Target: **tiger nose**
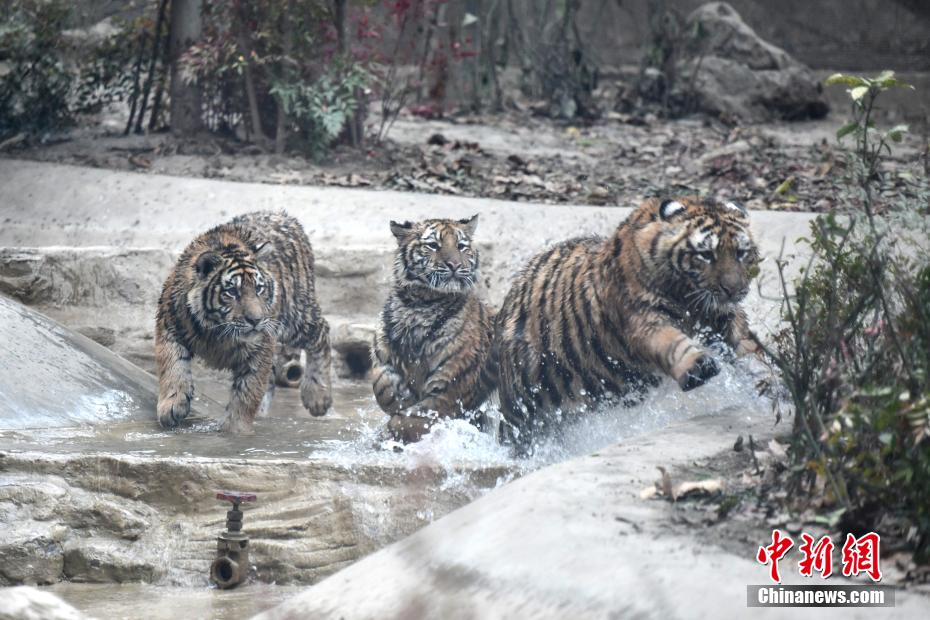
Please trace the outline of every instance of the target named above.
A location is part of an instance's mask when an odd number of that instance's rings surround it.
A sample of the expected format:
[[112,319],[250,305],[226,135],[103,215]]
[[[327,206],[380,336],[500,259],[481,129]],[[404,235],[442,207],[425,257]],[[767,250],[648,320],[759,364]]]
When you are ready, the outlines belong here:
[[248,323],[253,327],[259,324],[261,320],[261,316],[254,316],[246,315],[245,318]]
[[735,300],[740,298],[747,293],[745,286],[742,282],[736,281],[732,282],[721,283],[720,287],[722,291],[727,297],[730,300]]
[[462,265],[461,261],[455,260],[446,260],[446,264],[451,271],[457,271]]

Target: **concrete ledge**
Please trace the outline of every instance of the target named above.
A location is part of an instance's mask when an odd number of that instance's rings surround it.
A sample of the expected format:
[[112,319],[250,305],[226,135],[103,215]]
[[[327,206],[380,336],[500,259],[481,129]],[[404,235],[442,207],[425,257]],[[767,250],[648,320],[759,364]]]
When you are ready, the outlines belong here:
[[[131,173],[26,161],[0,160],[0,248],[44,248],[44,253],[70,253],[74,259],[90,259],[95,245],[103,257],[121,247],[128,261],[140,251],[157,259],[146,275],[153,280],[145,287],[150,300],[154,281],[160,286],[171,260],[195,235],[240,213],[258,209],[286,209],[303,223],[314,245],[319,264],[320,290],[326,313],[357,315],[360,301],[378,307],[391,277],[390,258],[395,246],[388,229],[389,220],[463,216],[480,212],[481,218],[476,237],[483,254],[482,280],[491,303],[500,304],[512,276],[533,255],[554,242],[581,235],[610,233],[627,215],[629,208],[543,205],[486,199],[326,187],[282,186]],[[812,214],[761,211],[752,213],[752,225],[764,257],[777,257],[784,243],[790,254],[798,237],[807,234]],[[8,278],[23,276],[11,262],[17,250],[6,249],[0,262]],[[87,248],[90,254],[78,254],[75,248]],[[124,268],[119,277],[131,277]],[[764,267],[772,272],[771,260]]]
[[[0,159],[0,289],[118,352],[148,370],[153,370],[152,343],[156,305],[163,281],[180,251],[197,234],[236,215],[255,209],[286,209],[303,222],[314,246],[317,260],[317,289],[323,311],[334,327],[334,344],[342,375],[349,375],[348,351],[357,350],[373,327],[390,286],[395,242],[388,229],[388,220],[481,215],[476,237],[482,254],[481,293],[493,306],[499,306],[513,276],[530,257],[553,243],[579,235],[608,234],[630,213],[628,208],[548,205],[370,190],[259,184],[122,172],[45,163]],[[775,260],[784,245],[789,253],[796,250],[796,239],[807,234],[811,214],[753,211],[752,224],[765,261],[761,280],[765,296],[752,291],[746,301],[754,328],[763,333],[778,321],[776,301],[781,295],[774,274]]]
[[[641,500],[638,493],[658,477],[656,465],[672,468],[731,449],[735,436],[748,433],[765,442],[774,434],[771,417],[732,409],[715,416],[698,417],[645,437],[537,471],[492,492],[408,537],[350,566],[255,620],[398,618],[735,618],[747,616],[746,585],[768,583],[767,569],[749,557],[737,557],[692,537],[672,534],[661,523],[669,517],[671,506],[662,500]],[[818,609],[818,617],[855,618],[916,618],[930,615],[930,599],[899,590],[894,609]],[[792,618],[804,615],[804,609],[754,609],[753,617]],[[804,583],[796,572],[783,571],[784,583]],[[847,583],[841,578],[831,578],[830,583]]]

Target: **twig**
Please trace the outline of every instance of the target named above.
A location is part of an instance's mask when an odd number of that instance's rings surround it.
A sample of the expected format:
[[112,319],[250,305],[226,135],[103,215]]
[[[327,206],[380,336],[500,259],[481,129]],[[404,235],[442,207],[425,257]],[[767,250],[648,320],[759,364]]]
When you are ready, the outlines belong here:
[[130,98],[130,110],[128,122],[124,131],[124,135],[128,135],[132,128],[136,112],[137,99],[139,94],[141,71],[144,56],[145,42],[147,34],[144,30],[140,30],[139,35],[137,58],[133,70],[133,85],[132,94]]
[[[165,87],[169,70],[170,58],[170,29],[167,24],[166,19],[164,36],[166,40],[163,46],[162,61],[161,67],[149,119],[148,130],[152,131],[156,129]],[[171,0],[164,0],[166,6]]]
[[236,31],[237,41],[245,59],[244,66],[245,89],[250,115],[253,136],[253,140],[260,148],[264,149],[268,142],[263,130],[261,121],[252,69],[252,49],[249,35],[246,31],[247,21],[242,0],[237,0],[236,4],[238,21]]
[[136,119],[135,128],[135,133],[143,133],[142,125],[148,102],[149,95],[153,81],[161,43],[163,38],[162,32],[165,19],[168,0],[160,0],[153,36],[152,52],[149,64],[147,77],[143,88],[142,99],[139,113]]

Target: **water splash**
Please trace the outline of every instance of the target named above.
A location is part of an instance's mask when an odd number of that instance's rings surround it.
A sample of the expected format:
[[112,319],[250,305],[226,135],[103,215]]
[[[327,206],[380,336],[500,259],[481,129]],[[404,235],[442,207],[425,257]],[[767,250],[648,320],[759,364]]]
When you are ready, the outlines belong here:
[[[443,420],[434,425],[430,433],[419,442],[405,446],[385,437],[384,428],[388,418],[379,414],[373,402],[359,410],[361,429],[356,438],[325,441],[310,454],[310,458],[335,464],[348,470],[368,466],[390,467],[411,470],[425,467],[446,472],[444,486],[451,488],[459,484],[468,484],[470,471],[498,468],[512,473],[501,477],[499,484],[516,475],[523,475],[541,467],[593,452],[615,443],[652,432],[699,415],[713,414],[738,409],[748,416],[767,415],[771,408],[771,401],[757,393],[756,385],[760,377],[768,375],[768,368],[753,358],[743,358],[732,364],[723,364],[720,373],[704,387],[683,393],[676,383],[667,379],[647,395],[644,401],[632,407],[604,406],[580,416],[565,425],[559,435],[541,439],[535,446],[534,454],[528,458],[517,458],[491,434],[482,432],[464,420]],[[487,412],[491,417],[500,416],[499,410],[493,404]]]

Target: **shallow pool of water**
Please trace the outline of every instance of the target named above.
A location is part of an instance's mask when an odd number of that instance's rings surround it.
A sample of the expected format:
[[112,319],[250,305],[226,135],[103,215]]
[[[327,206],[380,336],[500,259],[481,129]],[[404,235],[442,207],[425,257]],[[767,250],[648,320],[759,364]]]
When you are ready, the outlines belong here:
[[46,588],[88,616],[102,620],[189,620],[201,619],[224,620],[243,620],[275,606],[300,591],[300,587],[250,583],[234,590],[223,591],[213,588],[195,588],[161,587],[145,584],[81,584],[61,583]]

